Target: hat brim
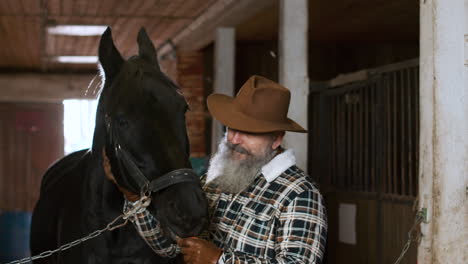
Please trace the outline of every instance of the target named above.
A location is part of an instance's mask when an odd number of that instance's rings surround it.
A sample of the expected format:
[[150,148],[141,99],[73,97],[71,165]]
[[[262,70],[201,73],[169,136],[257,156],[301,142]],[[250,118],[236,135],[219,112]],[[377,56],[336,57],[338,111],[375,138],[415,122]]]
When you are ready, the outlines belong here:
[[233,129],[254,133],[263,133],[279,131],[289,131],[293,132],[306,133],[306,130],[294,121],[288,118],[283,122],[273,122],[266,120],[259,120],[244,113],[234,104],[234,98],[221,94],[212,94],[207,99],[207,106],[212,116],[226,126]]

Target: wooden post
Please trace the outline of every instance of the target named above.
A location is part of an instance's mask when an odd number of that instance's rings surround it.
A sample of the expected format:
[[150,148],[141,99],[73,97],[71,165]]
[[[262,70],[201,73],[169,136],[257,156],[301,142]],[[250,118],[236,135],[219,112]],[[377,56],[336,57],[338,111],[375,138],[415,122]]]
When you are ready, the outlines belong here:
[[[308,70],[307,66],[308,60],[308,0],[280,0],[279,52],[279,82],[291,91],[291,101],[288,116],[307,129],[308,101],[309,87]],[[295,133],[287,132],[285,138],[285,147],[294,149],[296,156],[298,166],[307,171],[307,152],[308,142],[306,133]]]
[[[214,93],[221,93],[230,96],[234,96],[235,87],[234,86],[235,81],[234,77],[235,71],[235,28],[218,28],[216,32],[215,51],[214,61],[215,66],[214,81]],[[212,153],[216,152],[219,143],[224,134],[224,127],[220,122],[213,118],[212,125],[212,138],[211,149]]]

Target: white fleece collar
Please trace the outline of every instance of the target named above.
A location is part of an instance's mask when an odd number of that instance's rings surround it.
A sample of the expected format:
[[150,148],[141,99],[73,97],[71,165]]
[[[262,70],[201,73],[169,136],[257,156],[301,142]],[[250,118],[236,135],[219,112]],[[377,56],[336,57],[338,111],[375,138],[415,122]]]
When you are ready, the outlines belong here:
[[262,173],[265,178],[266,178],[267,182],[271,182],[273,181],[285,171],[290,167],[296,164],[296,160],[293,149],[288,149],[274,157],[271,161],[262,167]]

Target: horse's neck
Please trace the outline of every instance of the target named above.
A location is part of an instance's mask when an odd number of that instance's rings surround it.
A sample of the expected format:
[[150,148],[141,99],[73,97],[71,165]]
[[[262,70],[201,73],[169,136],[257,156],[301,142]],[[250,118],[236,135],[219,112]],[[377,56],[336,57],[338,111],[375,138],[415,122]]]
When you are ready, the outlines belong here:
[[89,213],[93,216],[107,220],[111,218],[115,218],[118,214],[122,212],[123,206],[123,194],[117,189],[115,185],[106,178],[102,166],[102,159],[91,156],[90,159],[85,178],[86,184],[86,189],[84,197],[84,202],[89,209]]

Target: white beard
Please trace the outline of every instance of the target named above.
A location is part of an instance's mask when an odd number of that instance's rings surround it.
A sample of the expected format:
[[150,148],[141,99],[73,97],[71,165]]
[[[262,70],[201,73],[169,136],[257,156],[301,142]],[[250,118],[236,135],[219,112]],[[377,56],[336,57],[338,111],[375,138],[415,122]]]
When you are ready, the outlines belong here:
[[233,159],[233,155],[235,152],[229,145],[225,136],[218,146],[218,150],[211,159],[207,174],[207,183],[212,184],[221,190],[222,192],[234,194],[239,193],[243,191],[250,186],[256,177],[261,171],[262,167],[272,159],[276,152],[271,149],[271,145],[264,150],[262,155],[256,156],[249,154],[245,160],[239,160]]

